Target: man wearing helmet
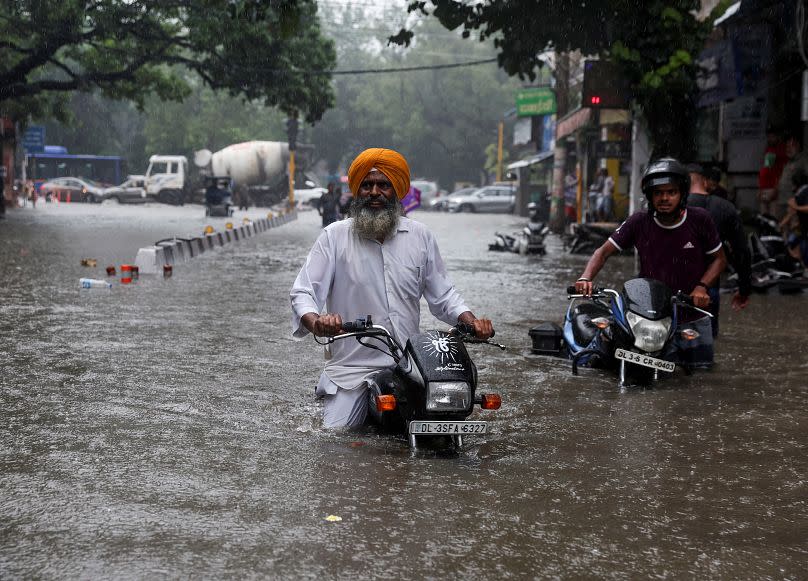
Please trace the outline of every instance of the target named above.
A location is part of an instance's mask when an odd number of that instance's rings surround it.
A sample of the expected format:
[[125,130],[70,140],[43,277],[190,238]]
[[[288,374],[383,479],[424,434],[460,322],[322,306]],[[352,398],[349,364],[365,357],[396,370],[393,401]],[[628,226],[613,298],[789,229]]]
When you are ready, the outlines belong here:
[[[726,259],[716,227],[709,213],[704,209],[686,207],[690,186],[689,172],[680,162],[671,158],[663,158],[649,164],[642,178],[641,185],[650,209],[638,211],[627,219],[601,247],[597,249],[589,261],[582,275],[575,283],[576,291],[587,296],[592,293],[593,281],[610,256],[624,249],[636,247],[640,262],[639,276],[656,279],[666,284],[674,292],[681,291],[690,295],[695,306],[703,309],[710,305],[708,290],[716,281],[726,266]],[[708,319],[700,338],[697,356],[688,358],[688,362],[697,365],[708,365],[712,363],[712,335]]]

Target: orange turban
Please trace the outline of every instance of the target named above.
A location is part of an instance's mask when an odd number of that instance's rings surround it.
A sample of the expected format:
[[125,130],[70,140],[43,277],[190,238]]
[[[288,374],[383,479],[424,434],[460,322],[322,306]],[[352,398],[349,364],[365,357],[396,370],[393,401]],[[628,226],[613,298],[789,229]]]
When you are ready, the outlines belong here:
[[410,188],[410,172],[409,167],[404,157],[394,150],[381,148],[369,148],[358,155],[351,165],[348,171],[348,181],[351,192],[356,195],[362,182],[370,171],[374,168],[382,172],[392,183],[398,199],[405,198]]

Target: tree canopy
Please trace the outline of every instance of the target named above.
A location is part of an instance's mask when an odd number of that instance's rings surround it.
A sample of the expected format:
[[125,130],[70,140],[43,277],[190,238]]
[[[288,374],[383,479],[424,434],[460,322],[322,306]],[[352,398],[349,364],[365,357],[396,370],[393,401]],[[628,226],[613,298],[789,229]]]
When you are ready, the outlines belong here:
[[[692,132],[695,119],[696,58],[704,43],[712,20],[698,21],[695,15],[701,4],[699,0],[605,0],[601,2],[569,2],[565,0],[511,0],[507,2],[482,2],[468,3],[461,0],[418,0],[410,2],[408,10],[432,15],[448,30],[461,29],[464,37],[477,36],[482,40],[492,39],[497,52],[499,64],[508,74],[530,79],[535,78],[537,68],[543,66],[543,54],[550,50],[566,51],[574,50],[611,59],[620,64],[632,87],[635,103],[645,118],[655,145],[675,154],[686,156],[695,148]],[[413,40],[413,31],[401,30],[390,40],[405,45]]]
[[320,34],[315,0],[57,0],[10,0],[0,3],[0,108],[21,119],[27,115],[66,117],[67,93],[78,91],[99,91],[108,98],[133,100],[141,109],[150,94],[169,100],[183,100],[192,90],[177,64],[195,72],[208,87],[280,108],[287,113],[296,113],[313,123],[334,103],[329,73],[336,61],[333,43]]

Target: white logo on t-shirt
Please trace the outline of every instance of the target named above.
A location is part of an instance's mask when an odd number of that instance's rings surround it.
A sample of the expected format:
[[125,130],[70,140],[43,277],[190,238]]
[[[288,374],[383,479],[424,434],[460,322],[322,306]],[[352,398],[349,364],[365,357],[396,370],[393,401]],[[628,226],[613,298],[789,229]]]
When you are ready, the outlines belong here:
[[690,242],[689,241],[682,247],[685,249],[690,249],[694,248],[694,245]]

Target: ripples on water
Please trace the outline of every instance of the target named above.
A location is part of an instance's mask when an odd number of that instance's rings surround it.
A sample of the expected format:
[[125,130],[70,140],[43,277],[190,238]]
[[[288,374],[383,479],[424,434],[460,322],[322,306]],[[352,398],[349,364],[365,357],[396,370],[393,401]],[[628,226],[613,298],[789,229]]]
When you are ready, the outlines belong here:
[[[288,289],[318,231],[315,215],[178,265],[171,280],[144,276],[135,286],[79,292],[80,258],[97,257],[99,278],[106,264],[131,261],[137,248],[169,235],[202,232],[201,208],[102,208],[77,206],[12,212],[0,230],[4,298],[0,307],[3,379],[0,472],[0,571],[3,577],[107,577],[448,578],[645,577],[798,578],[806,560],[806,361],[801,349],[804,296],[756,296],[748,312],[733,314],[725,305],[716,371],[688,378],[680,375],[652,390],[618,391],[614,376],[587,370],[573,378],[565,361],[531,355],[526,331],[540,320],[560,320],[566,305],[565,286],[579,275],[587,258],[565,256],[555,240],[545,258],[487,253],[486,244],[494,230],[516,228],[520,222],[505,216],[416,214],[435,230],[454,280],[478,314],[492,317],[507,352],[472,345],[483,387],[503,394],[504,409],[490,413],[490,434],[467,440],[463,453],[410,452],[404,439],[379,434],[332,432],[321,429],[312,390],[322,364],[319,346],[289,338]],[[617,282],[631,272],[631,260],[612,259],[601,280]],[[423,327],[439,327],[424,308]],[[787,358],[779,356],[784,345],[796,347]]]

